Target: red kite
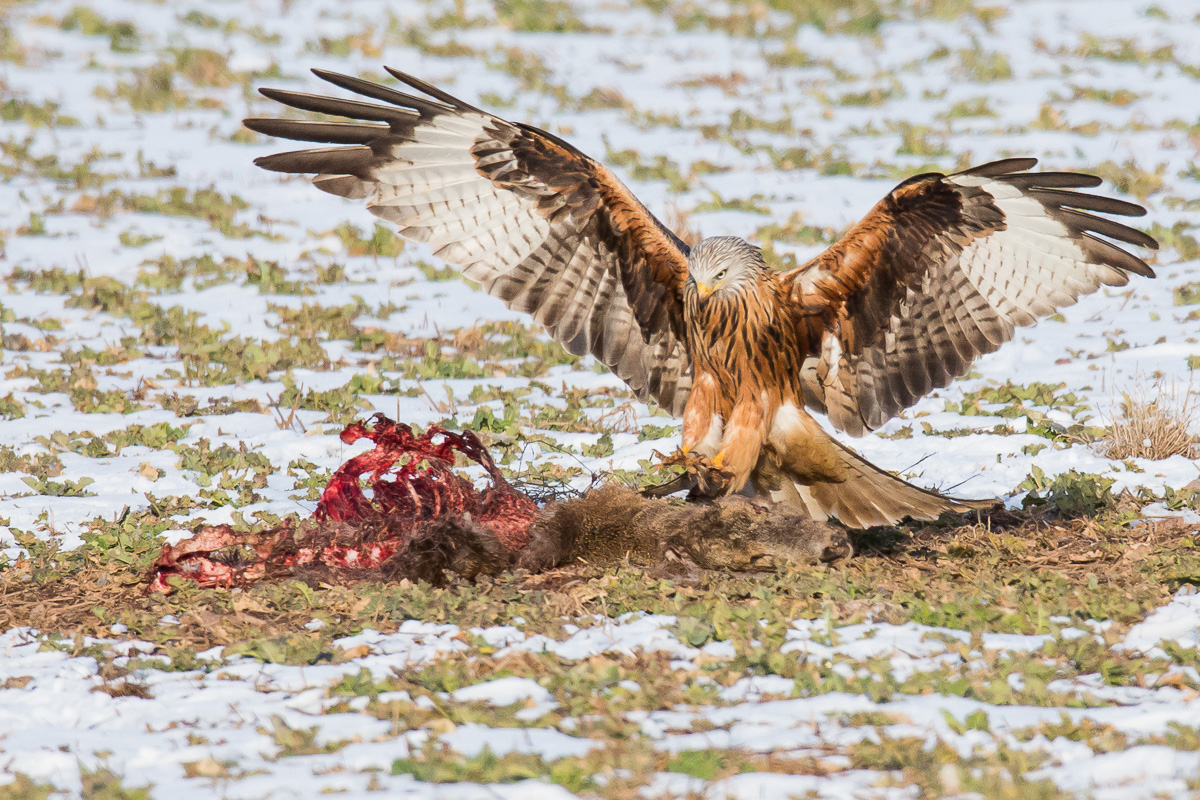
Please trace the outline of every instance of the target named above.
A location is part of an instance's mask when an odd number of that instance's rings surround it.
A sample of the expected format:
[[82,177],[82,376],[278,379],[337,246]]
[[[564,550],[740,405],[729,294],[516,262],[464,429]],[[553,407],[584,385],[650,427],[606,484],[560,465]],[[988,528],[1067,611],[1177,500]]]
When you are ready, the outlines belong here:
[[825,413],[835,428],[856,436],[877,428],[928,393],[964,374],[977,356],[994,351],[1024,327],[1104,285],[1125,285],[1129,273],[1154,277],[1145,262],[1112,242],[1157,248],[1152,236],[1087,211],[1135,217],[1146,213],[1140,205],[1072,190],[1099,185],[1095,176],[1063,172],[1028,173],[1036,158],[1009,158],[949,175],[925,173],[902,182],[828,250],[798,269],[783,273],[766,267],[758,248],[736,237],[709,237],[691,249],[649,212],[608,169],[553,134],[482,111],[410,75],[388,71],[424,97],[323,70],[317,76],[376,103],[263,88],[262,94],[294,108],[353,120],[346,122],[275,119],[246,119],[247,127],[270,136],[331,145],[261,157],[254,163],[271,171],[313,174],[318,189],[365,202],[371,212],[396,224],[402,236],[422,242],[510,307],[530,314],[573,354],[591,353],[641,396],[683,416],[682,446],[724,473],[723,491],[747,490],[804,508],[818,521],[834,516],[850,527],[866,527],[979,506],[918,488],[875,467],[829,436],[807,411]]

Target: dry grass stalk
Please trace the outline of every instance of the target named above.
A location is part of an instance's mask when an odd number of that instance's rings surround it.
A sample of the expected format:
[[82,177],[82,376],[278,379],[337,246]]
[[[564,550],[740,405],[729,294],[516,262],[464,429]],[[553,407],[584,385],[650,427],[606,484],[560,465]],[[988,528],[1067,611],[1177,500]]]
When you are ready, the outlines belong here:
[[635,433],[640,430],[636,410],[631,402],[627,401],[604,411],[597,416],[594,422],[595,427],[601,432],[618,433]]
[[673,202],[669,202],[664,209],[663,223],[679,237],[689,248],[693,247],[701,241],[703,236],[690,222],[690,211],[682,209]]
[[1162,381],[1156,381],[1151,387],[1124,393],[1120,404],[1121,414],[1109,427],[1107,435],[1097,443],[1097,448],[1103,456],[1116,459],[1139,458],[1162,460],[1174,455],[1195,456],[1200,438],[1195,434],[1200,407],[1190,385],[1180,394],[1175,385],[1165,386]]
[[107,694],[113,698],[132,697],[143,699],[153,699],[154,695],[147,685],[126,680],[114,682],[107,681],[91,688],[90,692]]

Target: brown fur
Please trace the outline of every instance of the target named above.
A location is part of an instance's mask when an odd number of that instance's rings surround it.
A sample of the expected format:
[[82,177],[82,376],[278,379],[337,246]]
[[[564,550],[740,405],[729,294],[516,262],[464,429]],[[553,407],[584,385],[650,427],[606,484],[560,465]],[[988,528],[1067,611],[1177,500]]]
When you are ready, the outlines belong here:
[[[473,521],[469,516],[442,516],[420,523],[407,537],[409,543],[376,568],[355,569],[331,566],[318,562],[289,567],[276,566],[266,572],[268,578],[296,577],[313,584],[324,583],[339,584],[348,578],[422,581],[438,586],[446,585],[454,575],[471,580],[483,574],[496,575],[511,567],[515,553],[504,546],[494,531]],[[353,545],[361,542],[386,538],[387,522],[380,519],[361,527],[351,524],[327,521],[303,525],[294,536],[286,535],[274,552],[273,564],[281,564],[280,556],[289,551],[294,553],[300,547],[313,548],[333,544]]]
[[843,529],[814,521],[795,508],[784,506],[765,507],[739,497],[725,497],[711,504],[691,504],[643,497],[627,488],[610,485],[589,492],[586,496],[547,506],[532,529],[530,541],[518,559],[518,565],[533,572],[577,562],[611,563],[625,559],[645,566],[656,566],[671,554],[687,558],[703,568],[742,571],[779,569],[790,563],[799,566],[844,559],[852,555],[851,545]]
[[424,580],[435,585],[443,585],[446,581],[447,573],[471,579],[481,574],[497,574],[511,566],[513,553],[505,547],[491,530],[464,517],[440,517],[425,523],[414,534],[407,548],[393,556],[383,564],[383,574],[389,579]]
[[[493,531],[463,516],[444,516],[420,524],[411,534],[408,545],[383,563],[379,570],[340,570],[316,564],[293,568],[289,574],[314,582],[338,582],[347,576],[422,581],[444,586],[454,576],[472,580],[482,575],[496,575],[515,567],[536,572],[577,563],[614,564],[625,561],[653,569],[678,560],[705,570],[766,571],[847,559],[854,553],[844,529],[813,520],[798,509],[784,505],[767,507],[733,495],[708,504],[646,498],[627,488],[612,484],[595,489],[580,497],[549,504],[539,511],[528,543],[518,552],[504,547]],[[354,526],[328,522],[303,527],[298,538],[285,535],[281,548],[295,548],[300,540],[307,546],[352,542]]]

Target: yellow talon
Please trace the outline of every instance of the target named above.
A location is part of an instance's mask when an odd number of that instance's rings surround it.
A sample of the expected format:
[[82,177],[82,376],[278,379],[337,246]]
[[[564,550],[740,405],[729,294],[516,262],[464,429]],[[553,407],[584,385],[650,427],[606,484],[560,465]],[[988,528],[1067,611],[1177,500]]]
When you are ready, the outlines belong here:
[[691,449],[689,446],[685,445],[681,445],[681,449],[680,447],[681,452],[685,455],[689,453]]
[[711,462],[713,467],[717,469],[721,468],[724,458],[724,452],[718,452]]

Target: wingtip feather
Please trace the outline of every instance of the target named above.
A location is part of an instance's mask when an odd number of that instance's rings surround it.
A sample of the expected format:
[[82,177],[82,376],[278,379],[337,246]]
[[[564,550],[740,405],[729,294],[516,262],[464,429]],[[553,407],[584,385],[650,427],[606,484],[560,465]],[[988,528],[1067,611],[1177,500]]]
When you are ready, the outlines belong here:
[[393,77],[403,83],[459,111],[486,113],[477,107],[473,106],[425,81],[395,68],[385,65],[384,69]]
[[972,167],[953,174],[958,175],[982,177],[997,177],[1019,172],[1024,172],[1030,170],[1038,164],[1038,159],[1033,157],[1015,157],[1013,158],[1001,159]]

